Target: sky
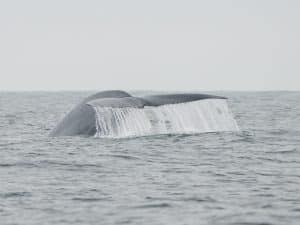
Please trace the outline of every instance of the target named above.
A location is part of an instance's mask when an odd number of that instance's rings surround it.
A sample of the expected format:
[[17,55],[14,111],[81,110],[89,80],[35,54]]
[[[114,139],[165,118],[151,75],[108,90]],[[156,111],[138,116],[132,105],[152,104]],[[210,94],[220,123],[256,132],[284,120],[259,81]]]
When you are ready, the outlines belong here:
[[112,89],[135,90],[191,90],[196,91],[229,90],[300,90],[300,0],[154,0],[148,1],[144,0],[50,0],[0,0],[0,91],[34,90],[105,90]]

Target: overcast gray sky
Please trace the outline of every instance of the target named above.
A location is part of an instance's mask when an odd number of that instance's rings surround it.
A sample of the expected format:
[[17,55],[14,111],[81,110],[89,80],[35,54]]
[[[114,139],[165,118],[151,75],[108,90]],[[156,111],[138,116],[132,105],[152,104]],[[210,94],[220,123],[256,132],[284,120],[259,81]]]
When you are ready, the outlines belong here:
[[300,90],[300,0],[194,0],[148,0],[105,0],[0,0],[0,90],[64,90],[115,89],[192,90]]

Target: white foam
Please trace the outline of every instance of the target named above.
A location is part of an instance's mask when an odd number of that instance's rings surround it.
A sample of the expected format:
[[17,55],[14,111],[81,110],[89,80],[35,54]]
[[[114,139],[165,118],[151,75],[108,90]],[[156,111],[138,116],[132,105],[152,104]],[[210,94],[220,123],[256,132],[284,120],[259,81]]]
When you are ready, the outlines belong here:
[[207,99],[186,103],[166,105],[155,107],[133,108],[121,108],[103,107],[95,106],[94,108],[96,112],[96,127],[97,131],[95,135],[97,137],[103,137],[118,138],[134,136],[142,136],[160,134],[175,134],[198,133],[229,131],[238,131],[239,129],[237,124],[228,108],[226,99]]

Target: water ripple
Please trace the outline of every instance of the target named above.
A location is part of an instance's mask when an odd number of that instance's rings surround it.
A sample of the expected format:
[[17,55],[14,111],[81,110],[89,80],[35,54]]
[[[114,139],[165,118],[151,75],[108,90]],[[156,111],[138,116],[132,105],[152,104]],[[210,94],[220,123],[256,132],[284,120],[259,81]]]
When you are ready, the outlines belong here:
[[0,100],[5,107],[0,108],[0,225],[13,224],[35,225],[46,224],[125,224],[133,225],[140,224],[155,225],[162,224],[183,225],[209,224],[224,225],[234,224],[255,225],[298,225],[300,220],[300,188],[300,153],[299,149],[300,123],[300,92],[270,92],[262,93],[226,92],[230,106],[240,127],[240,132],[222,132],[195,134],[169,134],[119,139],[103,139],[83,137],[72,137],[52,138],[48,137],[48,131],[54,127],[63,115],[89,93],[71,93],[67,92],[51,93],[37,92],[39,93],[1,93]]

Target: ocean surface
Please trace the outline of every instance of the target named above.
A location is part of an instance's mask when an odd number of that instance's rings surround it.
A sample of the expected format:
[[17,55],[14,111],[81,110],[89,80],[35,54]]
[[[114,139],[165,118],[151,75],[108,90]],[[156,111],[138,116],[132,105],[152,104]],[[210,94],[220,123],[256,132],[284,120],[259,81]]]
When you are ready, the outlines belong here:
[[240,129],[238,132],[221,132],[190,134],[166,134],[116,139],[112,138],[86,137],[49,137],[48,134],[70,109],[91,93],[87,92],[0,92],[0,225],[88,224],[171,225],[210,224],[215,225],[222,224],[266,225],[270,224],[295,225],[300,224],[300,92],[218,92],[210,93],[228,97],[228,104]]

